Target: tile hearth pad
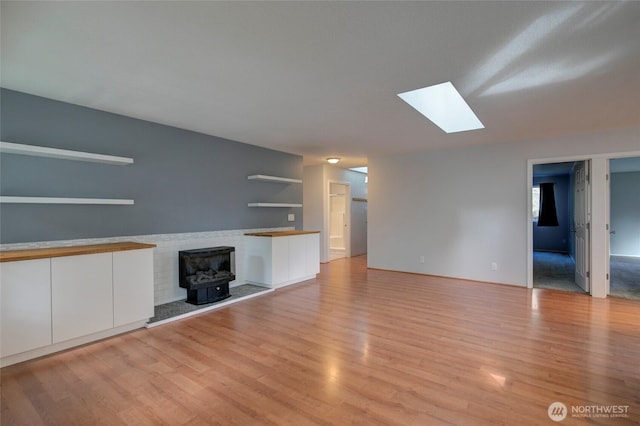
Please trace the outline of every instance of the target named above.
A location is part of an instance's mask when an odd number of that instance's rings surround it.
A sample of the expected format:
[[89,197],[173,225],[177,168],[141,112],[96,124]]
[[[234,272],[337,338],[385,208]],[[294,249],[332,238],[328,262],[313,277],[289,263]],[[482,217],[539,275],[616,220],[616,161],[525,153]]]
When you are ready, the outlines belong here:
[[155,306],[154,316],[149,320],[148,324],[152,324],[157,322],[164,321],[171,318],[181,316],[188,313],[206,309],[219,304],[227,304],[235,300],[245,298],[263,292],[268,292],[272,290],[265,287],[249,284],[246,284],[230,288],[230,297],[221,301],[206,304],[194,305],[186,302],[186,300],[181,300]]

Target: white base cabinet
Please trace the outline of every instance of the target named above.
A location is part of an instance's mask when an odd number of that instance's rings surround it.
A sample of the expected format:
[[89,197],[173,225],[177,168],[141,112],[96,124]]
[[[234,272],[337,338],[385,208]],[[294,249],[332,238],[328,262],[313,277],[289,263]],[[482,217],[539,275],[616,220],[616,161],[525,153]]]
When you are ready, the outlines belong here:
[[78,256],[61,257],[51,259],[52,296],[52,303],[53,343],[57,343],[108,329],[113,327],[112,262],[112,253],[101,253]]
[[319,233],[286,234],[280,237],[277,233],[264,233],[273,236],[245,235],[245,279],[249,283],[275,288],[281,287],[314,278],[319,271]]
[[140,249],[6,262],[0,263],[0,366],[6,366],[141,327],[154,315],[153,274],[153,248]]
[[153,271],[153,249],[146,249],[113,253],[113,294],[114,308],[113,313],[114,317],[113,322],[114,327],[120,326],[144,319],[154,317],[154,294]]
[[49,345],[52,343],[50,259],[37,259],[3,263],[0,266],[0,354],[2,358],[33,349]]

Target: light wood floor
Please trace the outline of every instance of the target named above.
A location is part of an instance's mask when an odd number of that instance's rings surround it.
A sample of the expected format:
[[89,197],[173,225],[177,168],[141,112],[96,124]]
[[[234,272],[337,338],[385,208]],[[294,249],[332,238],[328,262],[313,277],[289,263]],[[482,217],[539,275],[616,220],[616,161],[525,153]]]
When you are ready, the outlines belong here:
[[[546,411],[553,401],[563,402],[567,407],[589,405],[629,405],[627,419],[591,418],[595,422],[613,426],[640,422],[640,302],[620,299],[596,299],[589,296],[544,289],[529,289],[367,269],[365,257],[338,260],[323,266],[318,279],[198,316],[150,329],[144,329],[65,352],[2,369],[2,425],[104,425],[315,424],[396,424],[400,425],[475,424],[551,424]],[[561,424],[584,424],[585,420],[569,417]]]

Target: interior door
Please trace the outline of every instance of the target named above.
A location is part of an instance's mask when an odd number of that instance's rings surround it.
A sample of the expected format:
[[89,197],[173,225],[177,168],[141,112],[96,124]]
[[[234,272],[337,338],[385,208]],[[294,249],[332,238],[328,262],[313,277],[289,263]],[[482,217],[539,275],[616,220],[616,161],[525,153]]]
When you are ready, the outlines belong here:
[[574,171],[574,224],[575,260],[576,264],[575,273],[575,283],[586,292],[590,291],[589,282],[589,256],[590,250],[589,225],[590,221],[589,198],[589,161],[583,161],[576,164]]
[[330,260],[333,260],[347,257],[347,234],[348,230],[347,211],[347,185],[336,183],[330,183],[330,194],[329,198],[330,210],[329,226],[330,230],[329,237]]

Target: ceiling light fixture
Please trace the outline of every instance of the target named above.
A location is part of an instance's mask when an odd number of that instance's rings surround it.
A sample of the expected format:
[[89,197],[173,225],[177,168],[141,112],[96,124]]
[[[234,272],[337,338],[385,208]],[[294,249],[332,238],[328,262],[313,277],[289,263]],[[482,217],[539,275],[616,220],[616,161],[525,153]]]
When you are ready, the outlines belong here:
[[340,160],[340,158],[334,157],[329,157],[331,158],[327,158],[327,161],[331,164],[335,164],[339,162]]
[[479,129],[484,128],[484,126],[450,81],[440,84],[398,94],[398,96],[422,114],[447,133],[452,133]]

